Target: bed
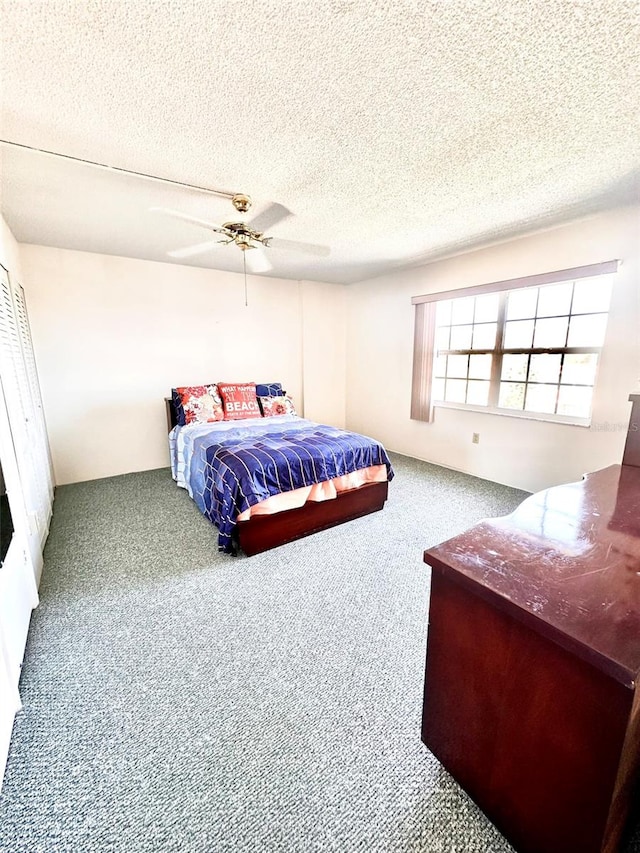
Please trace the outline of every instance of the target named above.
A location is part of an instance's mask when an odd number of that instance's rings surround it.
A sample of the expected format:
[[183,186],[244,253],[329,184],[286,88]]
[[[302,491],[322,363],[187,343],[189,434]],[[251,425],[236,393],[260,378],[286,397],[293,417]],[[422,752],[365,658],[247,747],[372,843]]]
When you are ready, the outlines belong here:
[[219,529],[218,544],[221,551],[236,555],[239,549],[249,556],[382,509],[388,494],[388,483],[393,477],[393,469],[383,446],[373,439],[290,415],[266,418],[254,417],[236,421],[178,424],[172,399],[166,398],[172,475],[178,486],[185,488],[200,510]]

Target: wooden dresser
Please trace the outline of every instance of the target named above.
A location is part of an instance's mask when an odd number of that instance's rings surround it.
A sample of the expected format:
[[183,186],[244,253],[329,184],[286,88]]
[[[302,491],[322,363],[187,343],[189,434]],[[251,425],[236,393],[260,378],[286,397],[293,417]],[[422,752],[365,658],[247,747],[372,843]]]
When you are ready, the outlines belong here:
[[520,853],[589,853],[618,851],[640,767],[640,616],[640,395],[632,395],[633,408],[623,463],[586,476],[582,482],[552,488],[529,497],[511,516],[485,521],[461,535],[425,552],[424,560],[433,568],[422,728],[423,741]]

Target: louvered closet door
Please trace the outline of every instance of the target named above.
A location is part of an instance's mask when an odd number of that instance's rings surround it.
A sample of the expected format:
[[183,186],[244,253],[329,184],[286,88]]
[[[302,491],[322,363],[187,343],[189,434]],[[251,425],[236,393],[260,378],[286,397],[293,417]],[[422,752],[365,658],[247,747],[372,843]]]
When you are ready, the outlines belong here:
[[13,290],[14,303],[20,341],[28,380],[33,412],[33,423],[34,431],[37,435],[36,450],[38,457],[38,466],[46,481],[49,503],[53,501],[54,484],[52,470],[52,464],[43,406],[33,347],[29,321],[27,311],[25,294],[22,285],[16,284]]
[[46,538],[51,510],[51,499],[49,485],[51,475],[49,466],[43,463],[42,437],[38,425],[37,410],[32,398],[28,373],[20,338],[20,332],[7,271],[0,267],[0,372],[25,502],[32,526],[42,542]]

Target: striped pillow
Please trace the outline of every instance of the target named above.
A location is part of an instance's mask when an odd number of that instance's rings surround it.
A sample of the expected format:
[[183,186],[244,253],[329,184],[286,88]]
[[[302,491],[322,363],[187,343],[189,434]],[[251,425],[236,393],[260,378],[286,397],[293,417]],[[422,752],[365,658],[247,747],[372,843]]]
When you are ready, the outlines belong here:
[[285,393],[282,388],[282,384],[278,382],[274,382],[272,383],[256,384],[256,393],[258,397],[283,396]]

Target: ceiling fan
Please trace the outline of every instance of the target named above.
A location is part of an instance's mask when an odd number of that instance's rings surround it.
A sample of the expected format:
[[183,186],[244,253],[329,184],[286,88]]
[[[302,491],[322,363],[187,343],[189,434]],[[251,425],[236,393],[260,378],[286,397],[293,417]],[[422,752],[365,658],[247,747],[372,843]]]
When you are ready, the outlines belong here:
[[[168,256],[179,259],[191,257],[211,250],[222,244],[227,245],[233,243],[241,250],[250,270],[254,272],[267,272],[274,268],[264,250],[268,248],[287,250],[323,257],[330,255],[330,249],[326,246],[283,239],[266,235],[265,231],[293,215],[285,206],[273,202],[262,212],[247,223],[232,221],[219,225],[171,209],[161,208],[151,208],[152,211],[173,217],[207,229],[218,235],[213,239],[168,252]],[[243,193],[236,193],[231,200],[238,213],[246,213],[252,205],[251,198]]]

